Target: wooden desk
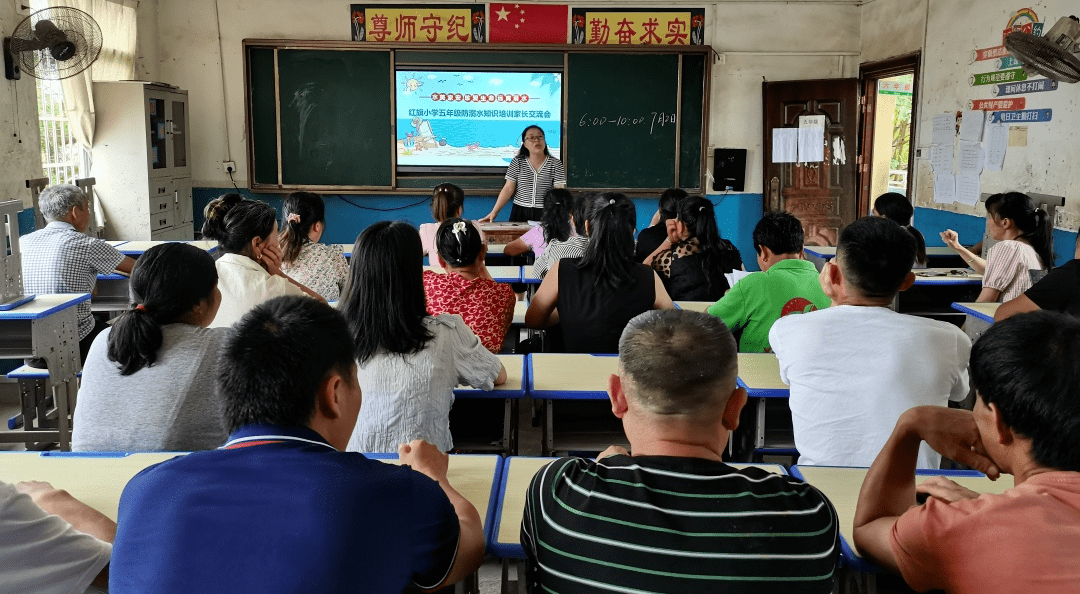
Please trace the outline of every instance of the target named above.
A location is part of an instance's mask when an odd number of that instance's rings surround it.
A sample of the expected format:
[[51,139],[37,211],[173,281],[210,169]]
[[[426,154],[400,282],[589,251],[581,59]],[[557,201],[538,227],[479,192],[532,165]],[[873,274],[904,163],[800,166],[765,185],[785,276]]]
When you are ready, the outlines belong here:
[[504,244],[509,243],[516,239],[531,229],[532,225],[527,222],[494,222],[490,223],[478,223],[479,226],[489,244]]
[[535,274],[533,266],[522,266],[522,282],[526,284],[538,285],[542,282],[542,278]]
[[[487,266],[487,269],[491,275],[494,281],[502,283],[516,283],[521,282],[522,267],[518,266]],[[430,265],[426,265],[423,270],[428,271],[428,270],[440,273],[446,273],[441,267]]]
[[513,318],[511,323],[511,327],[516,326],[524,326],[525,315],[527,311],[529,302],[520,300],[515,302]]
[[76,375],[81,369],[78,346],[77,304],[90,300],[89,293],[40,295],[32,301],[10,310],[0,312],[0,358],[17,359],[32,357],[45,359],[50,371],[52,404],[47,403],[49,393],[22,394],[23,429],[19,431],[0,431],[0,442],[30,443],[39,442],[58,442],[63,450],[70,449],[71,412],[76,405],[77,389]]
[[[860,557],[853,541],[853,522],[859,491],[867,472],[866,468],[821,467],[809,466],[793,466],[790,474],[811,484],[823,492],[836,509],[840,524],[842,555],[842,562],[859,571],[880,573],[881,569]],[[973,471],[919,470],[916,477],[917,482],[921,482],[930,476],[941,475],[979,493],[1001,493],[1013,486],[1013,481],[1007,476],[993,482],[980,473]]]
[[971,302],[959,303],[953,302],[951,308],[967,315],[964,330],[973,342],[979,338],[994,322],[994,316],[1001,304],[997,302]]
[[710,301],[676,301],[675,304],[677,308],[685,310],[705,313],[707,309],[715,303]]
[[127,240],[107,240],[106,243],[113,247],[117,247],[123,244],[127,243]]
[[[495,386],[492,391],[485,391],[466,386],[459,386],[454,390],[455,398],[469,400],[474,399],[501,400],[503,408],[502,433],[502,440],[493,448],[486,443],[472,443],[458,439],[459,435],[454,435],[455,448],[471,451],[492,450],[507,454],[516,454],[518,446],[518,401],[527,394],[527,367],[524,355],[500,354],[498,356],[507,371],[507,380],[504,384]],[[452,424],[450,432],[455,433]]]
[[755,459],[759,454],[780,453],[791,455],[795,450],[793,437],[785,431],[780,435],[766,440],[766,408],[768,399],[784,399],[784,407],[790,419],[790,412],[786,402],[790,395],[789,387],[780,378],[778,358],[773,353],[738,353],[738,373],[737,384],[747,390],[749,398],[754,399],[746,406],[754,406],[756,421],[753,433],[753,445]]
[[167,243],[187,243],[209,253],[213,253],[218,250],[218,242],[202,240],[194,241],[184,241],[180,242],[174,241],[150,240],[127,241],[119,245],[117,248],[121,253],[136,259],[152,247]]
[[555,402],[559,400],[608,402],[607,386],[609,376],[617,371],[618,357],[613,355],[567,354],[533,353],[529,355],[529,393],[535,399],[542,401],[544,412],[542,453],[546,456],[555,451],[600,451],[610,445],[628,445],[627,440],[620,427],[617,431],[613,428],[616,423],[612,415],[612,429],[605,431],[590,430],[583,428],[556,432],[554,417]]
[[98,274],[94,293],[91,299],[91,307],[92,311],[116,312],[125,310],[131,305],[130,288],[130,276],[118,273]]
[[[953,250],[946,246],[932,246],[926,248],[928,265],[943,266],[951,266],[964,267],[963,259]],[[825,262],[835,257],[836,251],[836,246],[804,246],[804,255],[806,259],[814,263],[819,272]]]
[[954,285],[977,286],[981,287],[983,276],[969,269],[945,268],[914,269],[915,279],[914,286],[943,285]]

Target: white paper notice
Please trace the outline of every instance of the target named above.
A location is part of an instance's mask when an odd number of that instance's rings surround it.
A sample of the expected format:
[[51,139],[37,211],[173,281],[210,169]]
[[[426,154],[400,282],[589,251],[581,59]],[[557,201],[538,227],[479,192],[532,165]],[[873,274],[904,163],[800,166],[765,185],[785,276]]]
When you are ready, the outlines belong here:
[[958,169],[960,174],[973,174],[978,175],[982,171],[984,157],[981,144],[976,142],[969,142],[961,141],[958,156]]
[[960,129],[960,140],[970,142],[980,142],[982,139],[982,134],[985,122],[985,118],[986,112],[981,110],[965,110],[962,114],[962,119]]
[[951,173],[953,169],[953,146],[951,143],[946,145],[933,145],[931,148],[931,165],[935,173]]
[[799,116],[798,153],[798,162],[820,162],[824,160],[824,136],[825,116]]
[[932,145],[952,145],[955,134],[955,116],[952,114],[941,114],[933,116],[933,124]]
[[838,136],[833,139],[832,148],[832,164],[846,164],[846,146],[842,137]]
[[725,279],[728,281],[729,287],[733,287],[737,282],[743,278],[753,273],[749,272],[740,270],[734,270],[728,273],[724,273]]
[[950,172],[934,173],[934,199],[935,203],[948,204],[955,202],[955,176]]
[[1003,168],[1003,163],[1007,149],[1008,139],[1008,125],[1004,123],[988,123],[984,135],[985,163],[986,170],[993,171],[999,171]]
[[772,151],[772,163],[792,163],[798,161],[798,148],[799,130],[796,128],[773,128]]
[[955,184],[955,201],[965,204],[973,206],[979,201],[980,193],[980,182],[979,175],[975,173],[962,173],[956,175]]

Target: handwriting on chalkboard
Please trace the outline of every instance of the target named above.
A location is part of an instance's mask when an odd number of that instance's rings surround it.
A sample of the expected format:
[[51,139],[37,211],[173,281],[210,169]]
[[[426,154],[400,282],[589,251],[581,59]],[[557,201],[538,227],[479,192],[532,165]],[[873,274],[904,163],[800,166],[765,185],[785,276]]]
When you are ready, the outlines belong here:
[[[316,104],[310,101],[310,96],[314,89],[314,83],[306,83],[295,91],[293,98],[290,103],[290,107],[296,108],[299,116],[298,147],[302,147],[303,143],[307,119],[314,108]],[[303,152],[301,152],[301,161]]]
[[654,133],[655,129],[670,124],[676,124],[676,113],[650,112],[649,115],[636,117],[630,116],[597,116],[586,113],[579,119],[579,127],[605,126],[621,127],[628,126],[649,125],[649,134]]

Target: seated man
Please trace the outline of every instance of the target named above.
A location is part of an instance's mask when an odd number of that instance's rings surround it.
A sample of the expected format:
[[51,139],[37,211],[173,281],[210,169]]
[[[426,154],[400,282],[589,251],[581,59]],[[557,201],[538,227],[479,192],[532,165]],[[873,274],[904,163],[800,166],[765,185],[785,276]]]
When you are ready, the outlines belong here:
[[[104,241],[93,238],[84,234],[90,222],[89,200],[79,187],[72,185],[57,185],[46,188],[39,197],[39,208],[47,223],[46,227],[26,235],[20,239],[24,292],[28,295],[63,293],[92,293],[96,284],[97,274],[107,274],[117,270],[129,275],[135,260],[125,256]],[[106,327],[106,318],[95,320],[89,301],[77,305],[78,333],[81,360],[84,361],[95,336]]]
[[1063,312],[1080,317],[1080,236],[1078,236],[1073,259],[1059,267],[1052,269],[1032,287],[1019,296],[1000,305],[994,316],[995,321],[1001,321],[1017,314],[1042,309]]
[[735,428],[748,395],[736,385],[737,353],[735,340],[719,319],[703,313],[681,310],[654,310],[632,318],[619,339],[619,372],[608,379],[612,412],[621,419],[633,453],[612,446],[595,461],[568,457],[555,461],[534,476],[526,500],[520,539],[528,557],[528,582],[531,592],[831,592],[838,553],[838,522],[832,506],[817,489],[800,481],[752,467],[737,470],[720,461],[730,431]]
[[[869,466],[887,440],[899,416],[908,409],[921,404],[946,406],[950,400],[963,400],[968,394],[967,360],[972,343],[956,325],[898,313],[889,309],[895,295],[913,283],[914,239],[903,228],[888,219],[873,217],[857,220],[845,228],[839,238],[836,257],[824,265],[820,275],[822,289],[832,302],[831,308],[778,320],[770,332],[770,343],[779,360],[781,377],[790,387],[790,404],[796,449],[800,452],[800,465]],[[918,461],[919,468],[939,468],[941,455],[924,446]]]
[[399,592],[412,588],[431,589],[460,580],[477,569],[483,557],[484,538],[478,511],[446,481],[448,457],[426,442],[416,441],[398,448],[403,467],[368,459],[359,453],[344,453],[362,402],[352,344],[344,318],[330,306],[305,297],[279,297],[257,306],[236,325],[235,334],[222,350],[217,383],[232,434],[222,449],[188,454],[148,468],[128,482],[121,499],[109,588],[112,594],[136,593]]
[[116,524],[104,515],[76,499],[65,491],[55,489],[47,482],[23,482],[13,485],[0,481],[0,581],[4,592],[37,593],[83,592],[91,585],[103,588],[108,584],[108,565]]
[[[1036,312],[993,324],[974,345],[971,354],[971,377],[978,393],[973,413],[936,407],[917,407],[904,414],[864,480],[854,520],[854,539],[862,554],[883,567],[900,572],[911,587],[919,591],[942,589],[957,594],[1001,592],[1052,593],[1080,591],[1076,554],[1080,544],[1080,320],[1055,312]],[[920,441],[995,478],[1001,472],[1012,474],[1015,486],[1003,493],[980,495],[940,477],[915,485],[915,456]],[[922,506],[915,505],[916,491],[931,495]]]
[[791,313],[802,313],[828,307],[831,301],[822,291],[815,266],[802,256],[804,234],[800,221],[788,212],[767,212],[757,224],[753,232],[753,241],[761,273],[754,273],[741,279],[718,301],[707,309],[708,313],[718,317],[739,336],[739,351],[751,353],[772,352],[767,335],[775,321]]

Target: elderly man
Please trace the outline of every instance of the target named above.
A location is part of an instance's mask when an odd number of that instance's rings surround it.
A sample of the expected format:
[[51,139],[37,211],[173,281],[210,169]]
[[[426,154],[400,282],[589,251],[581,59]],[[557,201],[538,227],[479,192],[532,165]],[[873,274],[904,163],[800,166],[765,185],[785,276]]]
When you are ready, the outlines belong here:
[[[94,290],[97,274],[118,271],[129,275],[135,260],[125,256],[107,243],[84,234],[90,222],[89,200],[81,189],[73,185],[57,185],[46,188],[39,197],[39,207],[47,223],[46,227],[21,238],[23,284],[25,294],[89,293]],[[89,301],[77,305],[78,332],[81,360],[84,361],[95,336],[106,327],[105,318],[94,320]]]
[[632,319],[619,340],[619,372],[608,379],[612,412],[621,419],[633,453],[611,447],[596,460],[561,458],[539,471],[530,484],[520,538],[528,557],[528,583],[531,591],[583,592],[831,592],[838,551],[838,527],[834,509],[818,490],[800,481],[752,467],[737,470],[720,461],[729,431],[734,430],[748,395],[736,386],[737,350],[733,336],[717,317],[684,310],[655,310]]

